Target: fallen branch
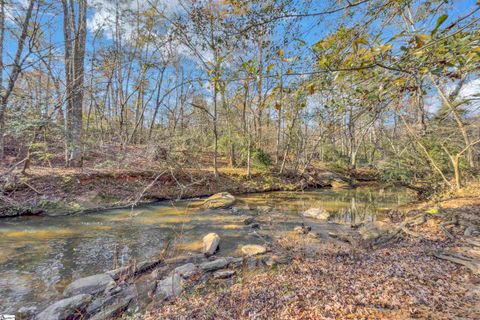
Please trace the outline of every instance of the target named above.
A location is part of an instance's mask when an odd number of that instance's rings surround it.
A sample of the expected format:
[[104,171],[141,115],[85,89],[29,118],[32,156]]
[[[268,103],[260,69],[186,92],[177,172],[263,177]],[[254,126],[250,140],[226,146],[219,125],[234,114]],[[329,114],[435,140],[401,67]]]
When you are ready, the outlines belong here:
[[157,181],[165,172],[165,171],[157,175],[151,183],[145,187],[143,191],[138,195],[135,201],[131,204],[132,209],[136,206],[141,199],[147,190],[148,191]]
[[399,238],[402,232],[408,235],[415,237],[420,237],[421,235],[408,229],[409,228],[421,225],[427,221],[425,214],[422,213],[410,218],[405,219],[404,221],[396,225],[391,229],[381,234],[373,240],[373,244],[376,246],[382,245],[397,239]]
[[446,229],[449,226],[455,225],[456,223],[456,219],[453,219],[453,220],[441,223],[439,226],[440,228],[445,234],[449,239],[454,240],[456,239],[455,236]]
[[31,185],[28,183],[24,181],[23,184],[25,185],[35,192],[40,195],[41,195],[45,194],[39,191]]

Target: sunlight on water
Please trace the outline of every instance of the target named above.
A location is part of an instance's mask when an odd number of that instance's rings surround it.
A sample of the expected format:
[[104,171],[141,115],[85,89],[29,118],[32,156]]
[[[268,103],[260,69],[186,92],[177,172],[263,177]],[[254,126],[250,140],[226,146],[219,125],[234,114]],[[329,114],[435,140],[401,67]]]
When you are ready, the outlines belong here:
[[239,254],[241,245],[260,241],[243,222],[246,216],[266,211],[265,205],[269,207],[268,213],[261,213],[257,218],[262,220],[262,226],[280,235],[291,231],[295,225],[304,220],[298,213],[312,207],[321,207],[333,215],[332,222],[353,223],[364,220],[375,219],[376,215],[411,201],[414,196],[405,189],[361,188],[349,190],[323,190],[300,192],[274,192],[242,195],[238,196],[236,206],[241,212],[233,215],[229,210],[206,210],[201,207],[202,200],[170,202],[134,209],[113,210],[81,215],[53,217],[25,217],[0,219],[0,313],[13,313],[21,306],[37,305],[42,308],[48,300],[59,296],[64,287],[73,279],[109,270],[120,265],[158,255],[169,239],[175,239],[173,246],[176,252],[201,252],[203,235],[215,231],[221,238],[221,248],[219,255]]
[[228,225],[224,225],[220,227],[225,230],[230,230],[241,229],[245,227],[244,225],[226,224]]
[[76,233],[70,229],[40,229],[38,230],[33,230],[11,231],[5,231],[1,233],[2,237],[11,238],[20,238],[24,239],[29,238],[40,240],[45,239],[52,239],[60,237],[65,237],[74,235]]
[[181,242],[177,244],[175,244],[175,249],[185,251],[201,251],[203,245],[202,241],[198,240],[197,241],[189,242]]

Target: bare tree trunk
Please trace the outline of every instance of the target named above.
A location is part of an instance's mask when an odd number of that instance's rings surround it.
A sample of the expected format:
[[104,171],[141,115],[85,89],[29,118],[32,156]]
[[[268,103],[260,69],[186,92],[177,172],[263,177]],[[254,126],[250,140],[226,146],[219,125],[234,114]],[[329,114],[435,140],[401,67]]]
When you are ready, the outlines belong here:
[[86,38],[86,11],[87,5],[86,0],[78,0],[78,24],[77,26],[74,4],[73,0],[68,4],[66,0],[62,0],[64,12],[65,63],[66,83],[67,101],[65,126],[66,134],[66,165],[73,167],[82,167],[82,120],[84,89],[84,65]]
[[158,112],[165,96],[160,96],[162,84],[163,84],[163,79],[165,70],[165,66],[163,67],[162,67],[158,81],[158,85],[156,94],[155,109],[152,119],[150,123],[148,135],[148,140],[150,140],[153,132],[153,130]]
[[[466,129],[459,114],[457,109],[452,104],[450,100],[437,82],[434,78],[432,74],[428,74],[431,80],[438,92],[442,100],[452,113],[453,117],[456,122],[465,144],[465,146],[470,146],[470,138]],[[467,159],[469,164],[472,168],[475,166],[473,154],[473,149],[468,147],[467,154]],[[453,92],[449,97],[456,97],[457,93]],[[457,90],[460,91],[460,89]],[[463,79],[462,82],[463,84]]]
[[[261,149],[262,147],[262,123],[263,109],[264,107],[262,95],[263,87],[262,76],[260,76],[258,80],[258,88],[257,86],[258,94],[258,118],[257,123],[258,125],[257,129],[258,131],[257,142],[259,145]],[[258,38],[259,56],[259,67],[258,71],[259,75],[262,75],[263,71],[263,32],[262,30],[262,35]]]
[[277,127],[276,146],[275,151],[276,155],[275,160],[275,164],[278,165],[280,158],[280,150],[281,134],[282,114],[283,94],[283,78],[281,74],[280,76],[280,101],[278,105],[278,112]]
[[213,158],[214,174],[215,178],[218,178],[218,166],[217,162],[218,152],[218,135],[217,120],[218,116],[217,111],[217,82],[213,81],[214,86],[213,107],[214,105],[213,116],[213,123],[214,145],[214,154]]
[[283,174],[283,173],[285,169],[286,163],[290,149],[291,145],[291,139],[293,132],[294,127],[296,123],[299,113],[299,108],[297,107],[295,111],[295,113],[288,131],[288,135],[286,139],[286,143],[281,166],[279,173],[279,174]]
[[247,178],[250,178],[251,176],[251,134],[252,133],[248,132],[247,153]]
[[0,124],[0,161],[2,161],[4,157],[4,124],[3,126],[4,120],[4,112],[5,106],[3,102],[3,67],[4,69],[3,60],[3,47],[5,31],[5,0],[0,0],[0,97],[2,98],[0,102],[1,103],[0,118],[1,123]]

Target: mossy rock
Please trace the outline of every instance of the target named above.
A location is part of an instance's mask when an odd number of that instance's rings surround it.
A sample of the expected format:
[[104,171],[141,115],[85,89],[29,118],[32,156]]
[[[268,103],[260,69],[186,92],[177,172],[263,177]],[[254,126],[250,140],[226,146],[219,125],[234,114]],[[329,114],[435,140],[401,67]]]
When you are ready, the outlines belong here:
[[332,187],[332,188],[337,189],[341,189],[352,188],[352,184],[350,182],[339,179],[333,179],[330,183]]
[[236,198],[234,196],[227,192],[221,192],[223,193],[218,193],[213,195],[205,200],[203,203],[203,207],[213,209],[223,208],[227,208],[231,206],[236,202]]

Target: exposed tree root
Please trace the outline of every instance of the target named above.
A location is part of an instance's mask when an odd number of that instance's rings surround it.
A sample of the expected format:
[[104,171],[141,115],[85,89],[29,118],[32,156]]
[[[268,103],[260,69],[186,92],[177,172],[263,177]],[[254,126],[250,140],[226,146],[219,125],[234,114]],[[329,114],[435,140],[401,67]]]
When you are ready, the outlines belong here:
[[406,219],[402,222],[394,226],[390,229],[370,241],[375,246],[380,246],[399,239],[403,233],[410,236],[418,238],[419,237],[423,237],[418,233],[408,229],[414,227],[421,225],[427,221],[425,214],[424,213]]
[[480,274],[480,260],[459,254],[453,253],[446,253],[436,252],[438,253],[434,253],[434,256],[440,259],[446,260],[454,263],[462,265],[468,268],[473,272],[479,274]]
[[480,241],[478,241],[470,239],[464,239],[465,243],[466,241],[467,243],[477,247],[480,247]]

